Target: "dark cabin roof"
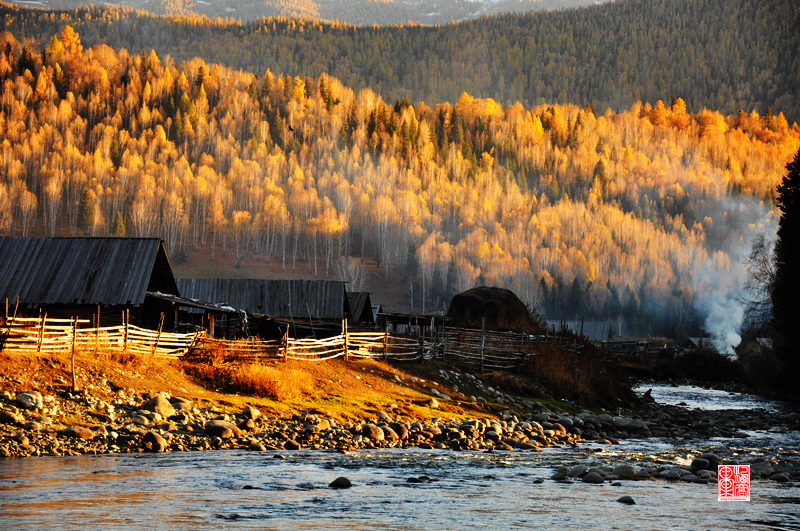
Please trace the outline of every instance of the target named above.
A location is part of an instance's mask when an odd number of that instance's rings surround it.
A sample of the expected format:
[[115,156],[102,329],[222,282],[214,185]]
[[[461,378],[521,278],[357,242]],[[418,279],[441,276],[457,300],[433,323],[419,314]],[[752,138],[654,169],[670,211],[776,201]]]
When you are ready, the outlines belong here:
[[177,286],[163,245],[159,238],[77,237],[52,238],[0,238],[0,300],[8,299],[12,306],[19,296],[20,307],[34,308],[44,305],[75,305],[136,306],[144,303],[146,291],[178,294]]
[[176,279],[181,296],[205,301],[215,304],[224,304],[240,310],[244,310],[251,315],[265,315],[276,317],[308,319],[310,314],[313,319],[330,319],[341,320],[345,315],[345,283],[338,281],[310,280],[228,279]]
[[347,296],[350,309],[350,315],[354,322],[360,322],[374,324],[375,320],[373,315],[370,294],[369,292],[347,292]]

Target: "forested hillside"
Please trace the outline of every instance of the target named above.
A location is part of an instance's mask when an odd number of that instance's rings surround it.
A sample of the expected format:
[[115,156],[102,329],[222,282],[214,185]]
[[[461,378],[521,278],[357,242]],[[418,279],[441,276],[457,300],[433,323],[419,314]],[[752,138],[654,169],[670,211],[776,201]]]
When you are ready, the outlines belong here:
[[504,105],[519,101],[526,106],[553,103],[593,104],[602,114],[608,106],[618,112],[638,101],[667,101],[681,96],[690,112],[698,112],[705,107],[734,115],[739,109],[781,112],[791,121],[800,120],[800,104],[797,91],[800,83],[800,11],[792,0],[621,0],[614,3],[558,12],[495,16],[444,26],[357,27],[338,23],[270,18],[243,24],[233,20],[173,16],[162,18],[128,9],[87,8],[55,13],[0,5],[3,17],[0,28],[12,31],[19,40],[30,37],[42,46],[67,23],[83,36],[85,47],[104,44],[139,54],[155,49],[159,56],[171,55],[177,63],[197,57],[261,76],[267,68],[280,75],[317,77],[326,72],[357,91],[368,87],[390,99],[454,103],[464,90],[475,97],[490,97]]
[[[445,2],[438,0],[417,0],[413,2],[389,0],[214,0],[210,1],[196,0],[114,0],[103,4],[135,8],[156,14],[171,15],[221,17],[233,17],[239,20],[247,21],[266,16],[301,17],[368,25],[377,24],[396,24],[412,22],[422,24],[446,24],[450,22],[476,18],[483,15],[536,10],[575,8],[588,3],[599,4],[600,0],[589,2],[581,0],[450,0]],[[73,8],[97,2],[78,0],[41,0],[37,6],[53,9]],[[31,2],[19,1],[24,5]]]
[[196,59],[178,64],[152,51],[139,55],[101,45],[85,50],[77,33],[67,25],[41,49],[6,34],[0,38],[0,233],[161,236],[173,258],[197,247],[234,252],[239,260],[270,260],[320,278],[355,274],[363,257],[377,259],[387,280],[404,284],[417,311],[441,310],[452,294],[479,284],[508,286],[552,317],[614,318],[619,333],[679,334],[698,331],[700,323],[723,339],[736,323],[736,296],[744,278],[736,269],[756,232],[774,233],[773,195],[787,162],[800,147],[800,129],[780,115],[749,110],[732,116],[706,110],[690,114],[682,100],[636,104],[622,112],[572,105],[504,106],[463,93],[455,105],[405,101],[387,102],[371,88],[355,91],[327,73],[317,77],[278,76],[268,69],[259,76]]

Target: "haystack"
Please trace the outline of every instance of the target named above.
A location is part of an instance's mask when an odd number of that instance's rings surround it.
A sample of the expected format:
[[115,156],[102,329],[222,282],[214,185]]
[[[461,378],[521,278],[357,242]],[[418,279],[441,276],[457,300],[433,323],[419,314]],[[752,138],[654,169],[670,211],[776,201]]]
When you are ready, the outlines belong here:
[[471,289],[454,296],[450,304],[447,314],[452,326],[468,328],[482,328],[482,318],[486,317],[486,329],[501,330],[509,330],[534,334],[544,333],[544,329],[529,312],[527,307],[512,291],[502,288],[482,286]]

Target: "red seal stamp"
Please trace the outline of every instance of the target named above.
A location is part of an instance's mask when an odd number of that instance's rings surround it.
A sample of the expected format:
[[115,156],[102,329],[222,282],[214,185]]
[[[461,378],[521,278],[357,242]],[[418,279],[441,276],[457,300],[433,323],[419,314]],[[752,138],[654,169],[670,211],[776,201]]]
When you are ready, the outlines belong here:
[[718,501],[750,501],[750,465],[719,465],[717,474],[718,476]]

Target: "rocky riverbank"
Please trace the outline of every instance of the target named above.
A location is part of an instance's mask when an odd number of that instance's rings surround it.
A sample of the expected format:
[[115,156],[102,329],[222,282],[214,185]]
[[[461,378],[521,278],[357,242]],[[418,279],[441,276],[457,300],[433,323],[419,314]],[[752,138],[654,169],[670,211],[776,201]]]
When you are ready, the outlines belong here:
[[[568,446],[587,453],[602,453],[605,445],[613,445],[624,439],[656,437],[701,441],[713,437],[746,438],[752,430],[783,432],[800,428],[796,414],[781,416],[761,410],[687,410],[680,407],[643,403],[633,415],[610,415],[581,410],[572,414],[551,410],[538,402],[525,401],[528,411],[507,410],[491,418],[439,418],[413,421],[390,412],[367,410],[359,422],[341,422],[322,411],[304,411],[287,418],[265,415],[250,405],[235,411],[218,406],[200,407],[190,399],[164,392],[139,394],[134,389],[116,389],[113,400],[101,400],[90,391],[106,394],[114,390],[92,386],[92,390],[76,393],[65,391],[43,396],[37,390],[15,394],[5,390],[0,397],[0,458],[89,454],[242,449],[275,452],[277,457],[293,450],[310,449],[345,452],[361,449],[415,447],[453,451],[537,451],[554,446]],[[590,483],[659,479],[705,483],[716,481],[716,467],[723,459],[710,453],[694,460],[691,465],[661,464],[651,466],[609,465],[560,467],[551,478],[557,481],[579,481]],[[782,481],[800,481],[800,464],[797,460],[758,459],[752,460],[752,477]],[[436,400],[431,400],[428,407],[436,407]]]
[[[286,401],[245,397],[198,385],[180,367],[116,365],[110,361],[84,357],[77,381],[81,391],[72,391],[65,359],[56,358],[7,358],[0,374],[0,458],[117,453],[200,451],[214,449],[243,449],[286,456],[298,449],[344,452],[375,448],[423,448],[447,451],[497,452],[540,452],[551,447],[565,447],[588,456],[598,456],[597,462],[583,470],[555,470],[559,481],[622,480],[632,476],[605,458],[619,441],[654,437],[699,446],[712,437],[742,442],[755,431],[777,433],[800,429],[799,415],[755,410],[696,410],[642,400],[634,408],[611,413],[582,410],[566,402],[537,400],[515,394],[466,372],[420,365],[415,376],[393,367],[370,362],[322,366],[313,375],[317,394]],[[706,466],[657,463],[638,464],[632,477],[713,481],[714,459]],[[800,481],[796,464],[785,461],[776,453],[759,461],[753,459],[754,476]],[[290,375],[297,368],[274,367],[278,375]]]
[[[498,418],[409,420],[381,411],[366,411],[362,422],[340,422],[322,412],[305,411],[288,418],[262,415],[258,409],[248,405],[232,414],[217,406],[199,408],[190,400],[163,392],[137,396],[121,390],[113,402],[98,399],[87,393],[63,393],[44,396],[35,391],[17,394],[3,392],[0,414],[0,457],[26,457],[40,455],[69,455],[92,453],[183,451],[233,448],[260,451],[297,450],[303,448],[346,451],[368,448],[417,447],[435,449],[486,451],[515,449],[533,451],[556,445],[576,445],[585,441],[577,424],[579,420],[555,416],[539,403],[541,413],[526,415],[508,410]],[[431,399],[428,407],[437,407],[439,401]],[[609,439],[601,441],[610,444],[616,441]],[[65,426],[64,421],[75,422]]]

